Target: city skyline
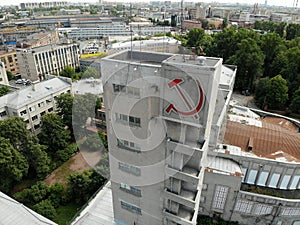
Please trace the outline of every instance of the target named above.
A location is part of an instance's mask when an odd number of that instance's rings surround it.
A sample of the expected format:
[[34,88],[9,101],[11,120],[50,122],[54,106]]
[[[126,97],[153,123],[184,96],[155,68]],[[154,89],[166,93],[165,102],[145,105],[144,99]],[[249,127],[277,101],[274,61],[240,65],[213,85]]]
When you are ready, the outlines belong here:
[[[265,4],[265,0],[244,0],[240,1],[234,0],[219,0],[215,1],[207,0],[203,0],[200,2],[208,3],[212,2],[227,3],[251,4],[255,4],[256,3],[261,4]],[[268,1],[268,5],[280,6],[293,7],[294,3],[294,0],[289,0],[282,2],[284,1],[278,0],[271,0],[273,1]],[[16,0],[12,3],[7,4],[7,2],[0,2],[0,6],[11,5],[20,5],[20,3],[33,2],[42,2],[44,1],[32,0]],[[91,0],[87,1],[83,0],[77,0],[75,1],[71,0],[67,0],[67,2],[80,3],[95,3],[99,1],[95,0]],[[131,2],[145,2],[145,0],[131,0]],[[120,0],[115,0],[115,2],[123,2],[128,3],[128,1]],[[48,0],[46,1],[50,1],[52,0]]]

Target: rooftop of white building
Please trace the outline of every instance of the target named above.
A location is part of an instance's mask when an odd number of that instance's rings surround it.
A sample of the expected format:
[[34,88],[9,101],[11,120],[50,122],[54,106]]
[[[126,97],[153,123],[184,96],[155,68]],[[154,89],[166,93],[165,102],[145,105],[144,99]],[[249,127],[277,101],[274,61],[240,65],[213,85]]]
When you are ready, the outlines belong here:
[[71,87],[71,81],[68,82],[67,80],[62,78],[62,79],[58,77],[54,77],[54,78],[37,83],[31,85],[27,87],[10,93],[1,97],[0,98],[0,107],[4,107],[7,106],[11,108],[16,108],[14,109],[20,108],[31,103],[39,100],[63,90],[66,88]]

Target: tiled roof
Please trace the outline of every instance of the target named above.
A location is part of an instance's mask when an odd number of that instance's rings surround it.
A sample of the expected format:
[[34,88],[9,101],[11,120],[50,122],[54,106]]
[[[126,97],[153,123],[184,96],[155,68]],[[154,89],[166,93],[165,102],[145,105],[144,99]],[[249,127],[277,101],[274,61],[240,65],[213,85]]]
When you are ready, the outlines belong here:
[[[262,127],[254,126],[231,121],[228,120],[225,133],[224,142],[227,144],[238,146],[244,151],[248,151],[249,140],[252,145],[252,153],[258,156],[267,158],[280,160],[300,162],[300,133],[295,130],[291,129],[292,125],[288,124],[289,130],[286,125],[283,126],[282,124],[286,124],[286,119],[285,121],[274,118],[262,119]],[[277,124],[279,120],[281,123]]]

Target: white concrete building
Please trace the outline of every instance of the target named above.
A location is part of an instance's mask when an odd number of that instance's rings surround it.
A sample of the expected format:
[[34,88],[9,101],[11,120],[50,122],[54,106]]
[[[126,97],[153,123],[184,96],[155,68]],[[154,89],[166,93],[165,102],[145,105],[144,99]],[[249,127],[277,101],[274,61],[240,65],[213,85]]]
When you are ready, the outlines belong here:
[[[130,51],[125,51],[103,59],[101,69],[103,80],[105,109],[106,107],[107,128],[110,156],[111,185],[113,198],[114,222],[121,225],[137,224],[149,225],[174,224],[195,225],[198,215],[206,157],[209,145],[213,146],[216,140],[210,141],[210,135],[213,125],[218,123],[213,118],[214,112],[222,112],[223,105],[217,101],[218,90],[223,67],[221,58],[196,58],[191,56]],[[234,66],[231,70],[231,76],[236,75]],[[216,127],[214,132],[218,132]]]
[[71,80],[66,78],[60,77],[54,77],[54,78],[40,82],[32,84],[32,85],[0,97],[0,120],[3,120],[11,116],[15,116],[22,117],[27,124],[27,130],[35,131],[39,129],[41,125],[41,118],[44,114],[55,112],[56,108],[56,104],[55,99],[61,94],[66,93],[71,91]]
[[40,80],[44,79],[45,75],[54,73],[59,74],[66,66],[70,66],[74,68],[79,67],[79,48],[78,44],[74,43],[67,43],[65,44],[57,44],[49,45],[28,49],[17,49],[17,53],[18,63],[21,75],[25,78],[29,79],[33,81]]

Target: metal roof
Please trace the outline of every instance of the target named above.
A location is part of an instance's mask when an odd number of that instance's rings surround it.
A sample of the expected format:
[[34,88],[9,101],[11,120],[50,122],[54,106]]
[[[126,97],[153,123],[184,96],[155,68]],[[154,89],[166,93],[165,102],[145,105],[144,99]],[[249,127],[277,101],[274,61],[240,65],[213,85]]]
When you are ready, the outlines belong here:
[[0,224],[3,225],[41,225],[45,224],[50,225],[57,225],[57,224],[46,218],[28,208],[22,204],[13,199],[1,192],[0,193]]

